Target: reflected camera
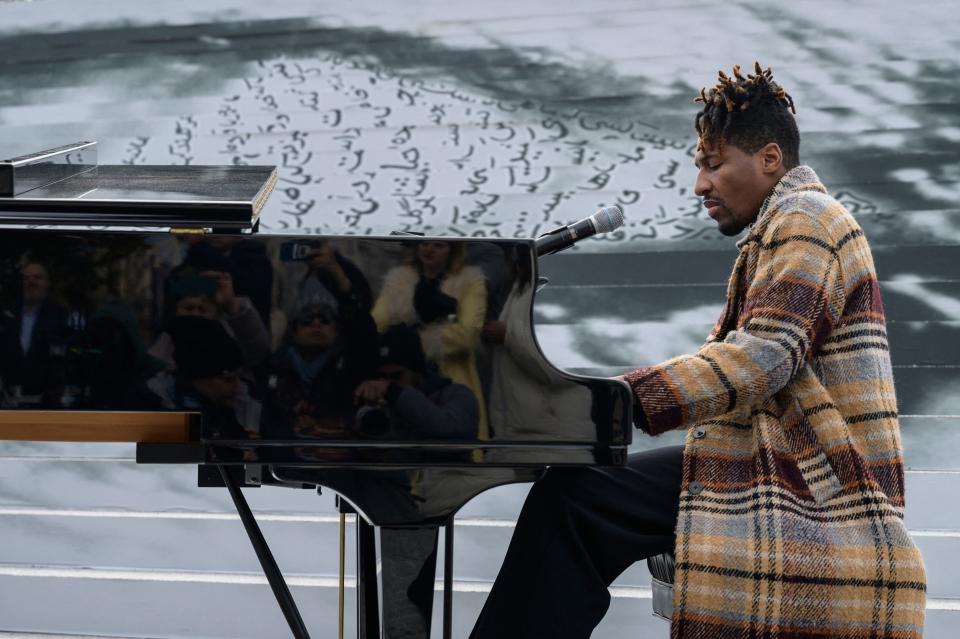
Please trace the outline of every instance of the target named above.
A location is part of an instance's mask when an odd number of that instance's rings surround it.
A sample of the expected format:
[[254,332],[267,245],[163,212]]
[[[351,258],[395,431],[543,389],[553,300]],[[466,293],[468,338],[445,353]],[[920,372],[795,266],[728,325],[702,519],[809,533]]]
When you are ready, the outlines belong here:
[[280,260],[286,262],[295,262],[306,261],[310,256],[310,252],[319,246],[319,243],[310,241],[289,241],[281,244],[280,249]]

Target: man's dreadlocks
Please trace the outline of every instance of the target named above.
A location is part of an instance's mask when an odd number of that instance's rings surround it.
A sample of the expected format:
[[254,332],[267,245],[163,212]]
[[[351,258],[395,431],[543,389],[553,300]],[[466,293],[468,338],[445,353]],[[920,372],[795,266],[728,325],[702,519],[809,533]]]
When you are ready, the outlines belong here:
[[701,141],[714,147],[727,142],[748,153],[754,153],[770,142],[777,142],[783,154],[784,165],[789,169],[799,164],[799,132],[793,116],[796,112],[793,100],[778,83],[773,80],[771,67],[763,70],[757,61],[754,75],[743,76],[739,64],[733,67],[733,77],[729,77],[721,69],[718,84],[709,90],[703,88],[693,101],[705,104],[703,108],[695,117],[695,126]]

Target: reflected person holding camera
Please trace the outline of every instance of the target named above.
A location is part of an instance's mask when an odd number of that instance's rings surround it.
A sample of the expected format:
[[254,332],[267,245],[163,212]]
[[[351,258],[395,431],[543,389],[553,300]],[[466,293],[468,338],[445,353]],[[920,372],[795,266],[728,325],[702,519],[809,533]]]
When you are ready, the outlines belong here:
[[467,265],[463,242],[426,240],[417,242],[406,263],[391,269],[386,276],[372,312],[380,331],[399,323],[417,328],[427,362],[437,365],[440,374],[471,389],[478,405],[478,430],[480,439],[487,439],[489,434],[481,384],[476,364],[476,353],[487,308],[486,286],[483,273],[475,267]]
[[357,405],[359,427],[368,429],[368,434],[389,433],[391,439],[422,439],[433,438],[456,439],[476,439],[478,432],[478,401],[470,389],[443,376],[427,361],[416,329],[403,325],[397,325],[388,329],[380,338],[380,357],[379,378],[365,381],[356,388],[354,394]]
[[330,240],[303,240],[284,242],[280,248],[280,259],[285,265],[284,270],[291,279],[291,286],[295,285],[295,289],[287,289],[286,294],[305,303],[325,303],[337,307],[347,304],[369,313],[373,305],[372,291],[369,283],[360,268],[336,249]]

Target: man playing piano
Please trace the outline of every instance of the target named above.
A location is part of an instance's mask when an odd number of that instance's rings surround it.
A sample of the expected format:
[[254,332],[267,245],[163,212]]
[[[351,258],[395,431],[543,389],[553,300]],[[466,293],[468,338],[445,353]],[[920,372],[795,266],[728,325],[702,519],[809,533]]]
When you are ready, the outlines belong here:
[[609,606],[608,585],[633,562],[670,550],[676,557],[672,637],[863,637],[908,639],[922,636],[925,601],[925,574],[922,559],[904,527],[904,478],[895,395],[880,292],[870,250],[857,221],[827,192],[812,169],[799,163],[799,137],[790,97],[760,64],[745,78],[738,67],[695,99],[704,105],[694,120],[699,139],[695,190],[723,234],[733,236],[745,231],[729,282],[725,308],[707,341],[696,353],[624,374],[635,399],[635,423],[651,436],[676,428],[688,431],[685,445],[632,455],[625,468],[552,469],[530,490],[503,566],[473,632],[473,638],[588,637]]

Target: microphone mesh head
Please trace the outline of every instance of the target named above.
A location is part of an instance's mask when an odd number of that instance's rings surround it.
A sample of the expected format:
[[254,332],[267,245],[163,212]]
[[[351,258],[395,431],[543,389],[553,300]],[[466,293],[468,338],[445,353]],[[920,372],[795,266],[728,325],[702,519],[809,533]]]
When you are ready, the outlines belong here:
[[624,214],[622,210],[619,206],[611,206],[600,209],[591,217],[598,233],[606,233],[618,228],[624,224]]

